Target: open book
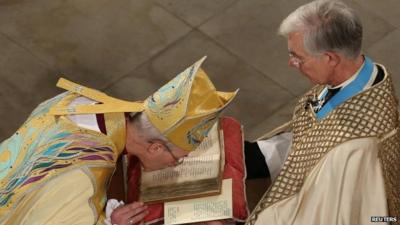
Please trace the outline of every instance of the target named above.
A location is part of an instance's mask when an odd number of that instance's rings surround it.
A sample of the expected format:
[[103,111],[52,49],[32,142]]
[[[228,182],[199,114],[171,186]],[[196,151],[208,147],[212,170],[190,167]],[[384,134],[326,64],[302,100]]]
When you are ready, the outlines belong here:
[[215,195],[221,194],[222,177],[224,165],[224,157],[223,134],[219,127],[219,123],[216,123],[211,129],[206,137],[195,151],[192,152],[185,158],[183,163],[175,167],[170,167],[160,170],[147,172],[142,170],[139,200],[145,202],[164,202]]
[[213,196],[170,202],[166,202],[164,206],[164,224],[168,225],[190,223],[205,221],[227,219],[233,217],[232,190],[232,179],[224,179],[222,185],[221,195]]

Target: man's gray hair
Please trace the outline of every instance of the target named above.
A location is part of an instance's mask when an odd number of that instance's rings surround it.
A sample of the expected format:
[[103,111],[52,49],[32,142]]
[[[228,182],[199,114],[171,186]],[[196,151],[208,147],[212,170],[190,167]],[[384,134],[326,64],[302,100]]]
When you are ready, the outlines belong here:
[[300,7],[290,14],[281,24],[279,30],[279,34],[287,37],[290,33],[297,32],[303,32],[304,36],[304,40],[303,41],[305,49],[311,54],[316,55],[323,53],[325,51],[334,51],[342,54],[348,58],[353,59],[360,55],[362,42],[362,26],[361,21],[354,11],[354,10],[349,7],[339,0],[316,0]]
[[155,127],[153,125],[150,121],[145,113],[140,112],[129,116],[130,122],[136,129],[138,134],[147,141],[156,140],[161,140],[170,150],[177,149],[178,147],[169,141],[165,136],[161,134],[159,130]]

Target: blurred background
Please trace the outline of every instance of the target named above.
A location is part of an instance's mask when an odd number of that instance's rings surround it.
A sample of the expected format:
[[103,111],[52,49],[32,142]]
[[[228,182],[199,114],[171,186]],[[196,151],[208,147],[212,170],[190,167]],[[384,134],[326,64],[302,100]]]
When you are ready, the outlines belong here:
[[[305,78],[287,65],[288,58],[286,40],[276,35],[279,24],[292,10],[309,1],[303,0],[0,0],[0,117],[2,121],[0,128],[0,140],[6,139],[18,128],[37,104],[61,92],[55,85],[58,78],[62,76],[81,84],[104,91],[110,95],[129,100],[142,100],[180,72],[204,55],[209,56],[202,66],[220,91],[232,91],[239,87],[241,92],[225,114],[235,116],[244,126],[246,139],[254,139],[270,129],[290,119],[293,106],[297,97],[306,91],[311,85]],[[400,0],[347,0],[358,12],[364,22],[364,52],[378,62],[384,63],[393,74],[397,88],[400,89],[400,68],[398,61],[400,54]]]
[[[2,120],[0,128],[0,142],[10,136],[24,121],[37,104],[61,92],[55,85],[60,76],[84,85],[104,91],[110,95],[128,100],[143,100],[169,80],[204,55],[209,57],[202,66],[220,91],[231,91],[240,88],[239,94],[225,114],[233,116],[243,124],[246,138],[253,139],[290,119],[294,103],[311,85],[306,78],[287,65],[288,58],[286,40],[276,35],[279,24],[292,10],[309,1],[303,0],[0,0],[0,116]],[[364,52],[377,62],[383,63],[392,72],[396,87],[400,91],[400,67],[398,61],[400,57],[400,0],[345,0],[357,10],[364,23]],[[248,198],[251,209],[267,186],[264,179],[248,185]]]

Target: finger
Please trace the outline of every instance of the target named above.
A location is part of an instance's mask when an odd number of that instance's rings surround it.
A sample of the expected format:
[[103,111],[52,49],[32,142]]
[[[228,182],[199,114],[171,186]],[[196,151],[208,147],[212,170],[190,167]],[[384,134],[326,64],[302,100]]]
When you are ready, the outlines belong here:
[[148,213],[147,209],[146,211],[144,211],[140,213],[135,215],[136,216],[130,217],[128,221],[131,221],[128,223],[132,224],[136,224],[140,222],[142,225],[144,217],[148,214]]
[[123,206],[119,208],[117,208],[118,210],[118,214],[124,214],[137,208],[144,206],[144,203],[142,202],[134,202]]
[[129,211],[128,211],[121,215],[125,216],[123,217],[127,217],[129,218],[137,215],[144,212],[145,210],[146,212],[148,207],[145,205],[137,208],[131,207]]
[[128,205],[129,206],[131,210],[133,210],[140,207],[148,207],[142,202],[135,202]]

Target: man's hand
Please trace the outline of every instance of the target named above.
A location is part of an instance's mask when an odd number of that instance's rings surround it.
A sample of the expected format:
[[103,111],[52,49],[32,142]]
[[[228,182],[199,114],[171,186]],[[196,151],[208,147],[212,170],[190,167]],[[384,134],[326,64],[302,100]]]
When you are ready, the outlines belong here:
[[117,208],[112,212],[111,216],[111,220],[112,224],[124,225],[143,224],[144,224],[143,218],[148,214],[147,206],[145,205],[141,202],[133,202],[133,203],[121,206]]

